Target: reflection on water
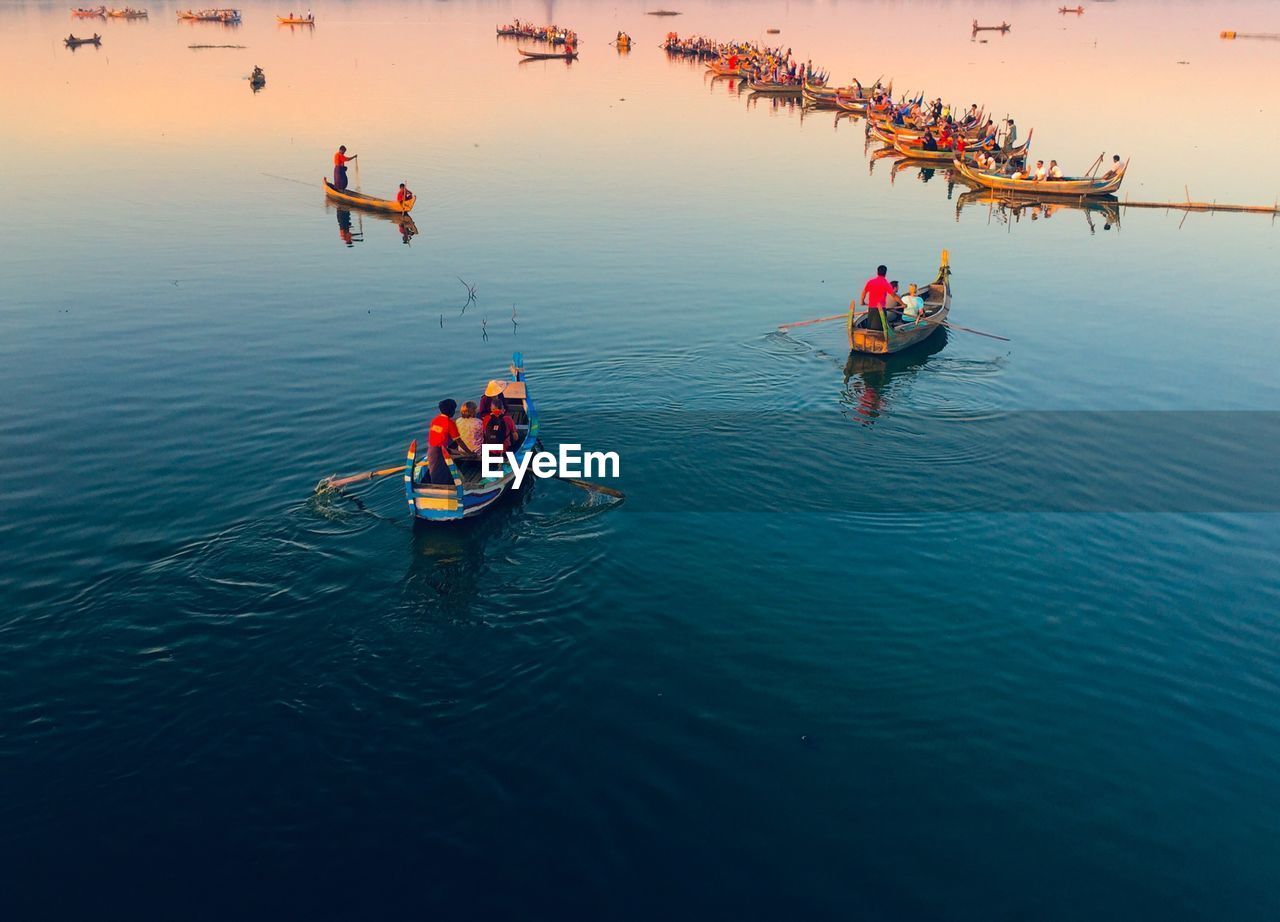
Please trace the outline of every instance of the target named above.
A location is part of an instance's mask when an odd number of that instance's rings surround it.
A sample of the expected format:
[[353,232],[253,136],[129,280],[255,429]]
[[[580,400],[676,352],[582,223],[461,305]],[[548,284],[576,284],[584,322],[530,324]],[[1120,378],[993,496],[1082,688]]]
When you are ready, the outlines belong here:
[[840,402],[859,416],[862,426],[871,426],[889,411],[898,392],[923,369],[931,357],[941,351],[947,344],[948,329],[941,328],[917,345],[901,352],[884,356],[876,356],[850,351],[844,367],[844,385]]
[[988,221],[1011,226],[1020,223],[1025,217],[1029,222],[1046,221],[1062,212],[1080,212],[1091,234],[1096,234],[1100,227],[1102,231],[1119,230],[1121,205],[1114,197],[1103,199],[1090,199],[1078,201],[1062,200],[1050,200],[987,189],[971,189],[956,198],[956,221],[959,222],[961,213],[968,206],[971,210],[986,209]]

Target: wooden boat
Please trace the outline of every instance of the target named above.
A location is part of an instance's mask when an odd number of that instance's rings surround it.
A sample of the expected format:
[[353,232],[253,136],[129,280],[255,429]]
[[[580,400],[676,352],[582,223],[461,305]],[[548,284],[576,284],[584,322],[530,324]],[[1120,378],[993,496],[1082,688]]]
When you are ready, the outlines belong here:
[[706,64],[706,69],[717,76],[724,76],[744,78],[747,76],[746,66],[741,64],[735,67],[730,67],[726,64],[721,63],[717,61],[713,61]]
[[677,11],[673,11],[662,9],[659,10],[646,12],[646,15],[667,17],[681,15],[681,13]]
[[394,199],[386,200],[377,198],[350,190],[339,190],[327,179],[322,179],[327,196],[337,201],[356,207],[378,211],[407,214],[411,212],[417,200],[416,196],[410,198],[402,204]]
[[291,16],[276,16],[277,23],[281,25],[297,25],[314,26],[315,22],[314,16],[306,17]]
[[779,34],[781,29],[776,28],[770,28],[766,29],[766,34]]
[[615,43],[617,48],[621,50],[629,50],[631,46],[632,41],[629,35],[625,33],[621,33],[617,38]]
[[[896,150],[905,157],[946,163],[956,159],[956,153],[953,148],[934,150],[927,150],[922,145],[922,139],[913,139],[893,138],[889,143]],[[1012,146],[1005,152],[1007,156],[1024,156],[1029,148],[1034,132],[1034,127],[1021,144]],[[978,151],[993,152],[999,149],[992,143],[988,145],[977,144],[966,147],[965,160],[969,162]]]
[[886,337],[884,330],[869,327],[869,314],[864,313],[848,326],[849,345],[852,352],[868,354],[890,354],[900,352],[923,341],[938,330],[946,320],[951,306],[949,252],[943,249],[937,278],[931,284],[918,286],[918,295],[924,299],[924,308],[920,317],[913,322],[890,327],[890,335]]
[[105,18],[107,14],[105,6],[91,9],[81,8],[73,8],[70,10],[72,17],[87,18],[93,17],[100,18]]
[[1128,167],[1128,160],[1122,165],[1117,174],[1108,178],[1100,177],[1069,177],[1059,180],[1014,179],[1010,176],[981,170],[957,160],[953,163],[957,173],[964,179],[975,185],[987,188],[1033,195],[1080,198],[1111,195],[1118,191]]
[[[421,484],[427,473],[425,454],[419,458],[417,440],[413,440],[407,451],[404,481],[405,495],[415,523],[443,523],[456,522],[479,515],[494,506],[508,490],[513,490],[514,474],[509,460],[504,462],[502,477],[484,478],[479,459],[464,459],[445,453],[445,461],[454,483],[450,485]],[[528,392],[522,354],[518,352],[512,355],[511,371],[513,380],[503,391],[507,412],[515,424],[518,443],[511,449],[520,465],[528,465],[528,456],[535,451],[539,433],[539,421],[536,408]],[[522,490],[532,483],[532,476],[527,474]]]
[[975,18],[972,24],[972,32],[975,33],[983,31],[995,31],[1003,33],[1010,31],[1011,27],[1007,22],[1003,22],[998,26],[980,26]]
[[550,59],[557,59],[572,60],[577,58],[578,54],[577,50],[567,50],[563,52],[537,52],[524,49],[518,49],[519,53],[527,59],[533,60]]
[[1062,14],[1072,13],[1077,14],[1083,14],[1084,10],[1083,6],[1079,6],[1075,8],[1059,7],[1059,13]]
[[184,21],[217,22],[227,24],[239,24],[241,20],[241,12],[236,9],[207,9],[195,11],[189,9],[177,13],[177,18]]
[[748,79],[748,86],[753,92],[767,94],[802,97],[804,89],[801,83],[775,83]]
[[148,11],[143,9],[123,8],[125,9],[108,9],[107,16],[113,18],[135,19],[148,18]]
[[96,46],[100,46],[101,40],[101,36],[96,33],[90,38],[78,38],[73,34],[64,40],[65,45],[70,48],[75,48],[87,44],[91,44]]

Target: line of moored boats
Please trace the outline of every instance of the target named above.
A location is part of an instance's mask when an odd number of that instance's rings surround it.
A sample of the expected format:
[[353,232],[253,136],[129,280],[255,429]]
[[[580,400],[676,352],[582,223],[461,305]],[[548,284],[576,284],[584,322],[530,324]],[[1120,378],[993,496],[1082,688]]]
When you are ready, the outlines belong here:
[[[236,25],[242,23],[242,12],[237,8],[211,8],[196,10],[190,9],[178,11],[176,15],[178,20],[196,22],[215,22],[230,25]],[[72,16],[78,18],[104,18],[139,19],[150,18],[147,10],[128,7],[121,9],[109,8],[101,6],[94,8],[74,8],[70,10]],[[277,23],[284,25],[315,25],[315,17],[308,11],[304,14],[291,13],[276,16]]]
[[961,183],[1008,193],[1075,199],[1112,196],[1122,183],[1129,162],[1115,155],[1109,164],[1101,156],[1086,175],[1066,176],[1054,161],[1030,163],[1028,154],[1033,131],[1020,144],[1012,117],[996,122],[975,104],[961,112],[944,103],[940,97],[927,101],[923,93],[894,99],[892,80],[885,84],[879,77],[868,86],[854,78],[848,86],[829,87],[826,74],[811,63],[795,61],[790,49],[765,47],[753,42],[718,42],[702,37],[681,38],[672,31],[661,46],[670,54],[703,61],[712,76],[737,78],[755,94],[797,99],[806,107],[834,109],[866,119],[868,137],[882,144],[897,156],[926,165],[950,165]]

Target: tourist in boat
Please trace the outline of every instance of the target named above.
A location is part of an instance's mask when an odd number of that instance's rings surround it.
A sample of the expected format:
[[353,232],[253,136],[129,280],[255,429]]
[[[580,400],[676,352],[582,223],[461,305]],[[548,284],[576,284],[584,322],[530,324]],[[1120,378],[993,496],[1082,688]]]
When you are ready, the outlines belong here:
[[514,422],[506,413],[505,397],[498,395],[491,399],[488,411],[482,421],[482,436],[484,445],[501,445],[503,452],[510,451],[514,443],[516,432]]
[[1119,155],[1113,155],[1113,159],[1111,167],[1102,175],[1104,179],[1114,178],[1120,174],[1123,168],[1123,164]]
[[493,399],[501,395],[507,386],[507,382],[497,379],[492,379],[488,383],[484,392],[479,402],[478,414],[481,418],[488,414]]
[[897,303],[901,303],[894,292],[891,284],[887,278],[887,266],[881,265],[877,267],[876,274],[864,284],[859,301],[851,305],[851,315],[858,304],[867,308],[867,328],[881,330],[887,322],[885,314],[886,307],[890,299]]
[[1048,171],[1043,160],[1038,160],[1034,171],[1033,176],[1036,181],[1046,181],[1048,177]]
[[427,475],[423,480],[432,484],[449,485],[454,483],[445,458],[445,450],[450,443],[460,439],[460,432],[453,418],[458,403],[452,399],[445,399],[438,404],[439,414],[432,419],[428,432]]
[[346,163],[358,159],[356,154],[347,155],[345,145],[341,145],[334,156],[334,178],[333,185],[337,190],[342,191],[346,189],[348,184]]
[[934,137],[931,131],[927,129],[921,142],[921,146],[924,151],[935,152],[940,148],[938,142]]
[[1056,160],[1051,160],[1048,172],[1048,180],[1062,180],[1064,177],[1061,169]]
[[407,189],[406,184],[402,182],[399,186],[396,197],[397,203],[403,205],[408,202],[410,202],[414,199],[414,195],[411,191]]
[[456,425],[459,432],[459,444],[467,453],[478,454],[483,443],[482,433],[483,425],[481,420],[477,415],[477,404],[473,401],[467,401],[461,408],[459,417],[456,421]]
[[907,295],[900,299],[902,307],[901,318],[904,323],[914,323],[922,314],[924,306],[924,301],[918,294],[918,286],[912,282],[909,286]]

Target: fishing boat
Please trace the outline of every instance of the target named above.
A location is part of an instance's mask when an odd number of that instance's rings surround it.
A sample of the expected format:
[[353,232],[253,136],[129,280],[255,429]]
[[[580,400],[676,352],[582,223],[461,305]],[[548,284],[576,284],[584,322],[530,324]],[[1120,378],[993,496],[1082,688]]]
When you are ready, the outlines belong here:
[[1128,160],[1111,177],[1068,177],[1058,180],[1015,179],[1011,176],[982,170],[957,160],[954,164],[957,173],[964,179],[975,185],[987,188],[1033,195],[1080,198],[1112,195],[1118,191],[1127,170]]
[[869,325],[870,315],[865,313],[857,317],[848,327],[849,345],[852,352],[868,354],[890,354],[900,352],[923,341],[942,327],[948,316],[951,304],[949,252],[943,249],[937,278],[931,284],[918,286],[918,295],[924,299],[924,307],[919,318],[911,322],[890,326],[888,337],[883,328],[873,328]]
[[524,49],[518,49],[519,53],[526,59],[534,60],[547,59],[557,59],[572,60],[577,58],[578,52],[572,48],[562,52],[541,52],[531,51]]
[[281,25],[296,25],[315,26],[315,21],[314,15],[304,16],[297,16],[290,14],[287,16],[276,16],[277,23]]
[[127,7],[123,9],[108,9],[107,16],[112,18],[135,19],[148,18],[148,11],[144,9],[136,9]]
[[251,87],[255,93],[264,87],[266,83],[265,74],[261,67],[256,65],[249,79]]
[[619,33],[616,42],[616,47],[620,50],[629,50],[632,43],[630,36],[626,33]]
[[712,61],[707,63],[706,68],[708,71],[717,76],[721,76],[745,78],[747,75],[747,69],[746,65],[741,64],[731,67],[726,63],[719,61]]
[[90,38],[78,38],[73,34],[63,40],[66,46],[73,49],[86,44],[91,44],[96,46],[100,46],[101,40],[101,36],[96,33]]
[[1003,22],[998,26],[981,26],[976,19],[972,22],[972,32],[975,33],[985,31],[994,31],[1004,33],[1010,32],[1011,26],[1007,22]]
[[1075,8],[1059,7],[1059,14],[1066,14],[1070,13],[1077,14],[1084,14],[1084,6],[1078,6]]
[[[404,479],[405,494],[414,522],[437,523],[455,522],[474,517],[493,507],[513,486],[515,477],[510,459],[504,460],[502,476],[485,478],[480,459],[452,456],[445,449],[444,458],[453,482],[445,485],[421,483],[428,475],[425,454],[419,457],[418,442],[414,439],[407,451]],[[539,421],[536,408],[528,392],[522,353],[513,353],[511,369],[512,381],[501,391],[506,403],[506,411],[516,426],[516,443],[510,451],[521,466],[528,465],[528,456],[535,451],[539,432]]]
[[105,18],[107,14],[105,6],[91,9],[81,8],[73,8],[70,10],[72,17],[87,18],[94,17],[101,18]]
[[339,190],[327,179],[322,179],[327,197],[360,208],[378,211],[408,214],[413,208],[418,197],[412,196],[402,203],[393,199],[387,200],[378,198],[350,190]]

